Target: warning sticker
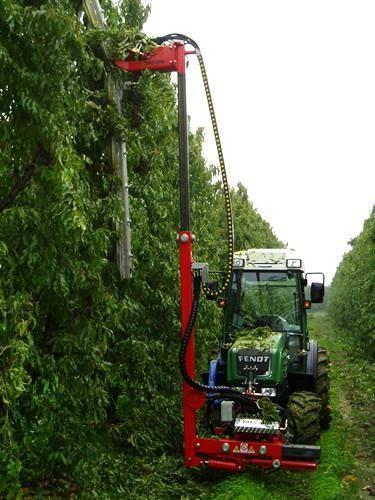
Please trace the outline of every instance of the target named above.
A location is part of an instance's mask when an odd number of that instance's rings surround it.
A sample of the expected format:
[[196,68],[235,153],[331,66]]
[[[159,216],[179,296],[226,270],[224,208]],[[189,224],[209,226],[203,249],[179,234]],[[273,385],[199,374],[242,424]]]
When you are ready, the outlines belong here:
[[255,454],[255,451],[253,447],[251,445],[248,450],[248,453],[251,454]]
[[248,453],[248,444],[246,443],[241,443],[240,445],[240,449],[241,453]]
[[235,446],[233,450],[234,453],[239,453],[239,449],[238,446]]

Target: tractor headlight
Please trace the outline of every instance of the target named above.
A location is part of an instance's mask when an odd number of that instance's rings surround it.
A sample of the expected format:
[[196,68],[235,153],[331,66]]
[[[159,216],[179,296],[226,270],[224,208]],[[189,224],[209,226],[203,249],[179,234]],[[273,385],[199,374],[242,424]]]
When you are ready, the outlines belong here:
[[261,388],[261,392],[262,396],[269,397],[276,397],[276,388],[268,387],[263,387],[265,388]]
[[243,258],[234,258],[233,265],[235,267],[244,267],[245,265],[245,259]]

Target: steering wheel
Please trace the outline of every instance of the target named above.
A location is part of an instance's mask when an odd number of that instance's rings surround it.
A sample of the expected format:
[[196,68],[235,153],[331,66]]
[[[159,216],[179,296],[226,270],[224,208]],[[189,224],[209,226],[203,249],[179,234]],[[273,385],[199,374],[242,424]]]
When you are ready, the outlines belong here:
[[267,315],[261,315],[256,318],[255,322],[255,326],[258,327],[262,327],[267,326],[271,327],[272,330],[277,331],[282,331],[284,330],[284,326],[281,317],[277,315],[271,314]]

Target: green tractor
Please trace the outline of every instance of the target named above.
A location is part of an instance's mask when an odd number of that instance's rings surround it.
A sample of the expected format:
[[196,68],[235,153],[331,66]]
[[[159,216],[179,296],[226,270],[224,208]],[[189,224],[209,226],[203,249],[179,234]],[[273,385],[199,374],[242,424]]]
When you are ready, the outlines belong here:
[[[310,443],[319,436],[320,429],[328,427],[330,420],[328,358],[326,350],[318,345],[317,341],[309,338],[306,310],[310,308],[312,303],[322,303],[324,294],[324,275],[322,283],[312,282],[310,290],[310,299],[306,300],[307,277],[304,273],[302,260],[296,257],[294,251],[285,249],[252,249],[235,253],[232,281],[227,297],[222,303],[225,307],[223,332],[218,357],[210,363],[208,382],[210,386],[225,385],[244,391],[260,404],[270,403],[269,408],[285,408],[288,419],[288,428],[285,432],[288,441],[293,443]],[[249,433],[262,434],[276,431],[273,427],[278,425],[272,415],[259,419],[245,412],[229,397],[224,400],[209,400],[206,407],[206,422],[211,432],[223,428],[227,434]]]

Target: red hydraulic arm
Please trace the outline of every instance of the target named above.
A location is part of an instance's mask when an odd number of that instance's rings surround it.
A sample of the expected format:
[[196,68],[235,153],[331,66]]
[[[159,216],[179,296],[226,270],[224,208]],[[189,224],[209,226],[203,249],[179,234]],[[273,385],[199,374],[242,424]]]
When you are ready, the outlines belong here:
[[[211,468],[235,472],[244,470],[249,463],[265,468],[278,467],[313,470],[318,466],[313,458],[308,459],[297,446],[292,458],[281,436],[271,436],[261,441],[256,438],[249,440],[249,436],[237,435],[229,439],[201,438],[197,436],[196,423],[196,413],[205,403],[207,397],[204,393],[193,388],[183,381],[184,443],[184,455],[185,465],[189,467],[207,466]],[[190,220],[189,161],[188,128],[186,101],[186,55],[195,54],[195,50],[187,51],[184,42],[174,39],[173,43],[157,47],[139,59],[135,59],[130,56],[126,59],[115,61],[116,66],[127,72],[141,72],[145,70],[164,72],[177,72],[178,78],[179,153],[180,201],[180,230],[178,236],[180,263],[180,288],[181,334],[183,336],[187,326],[192,306],[193,279],[192,274],[192,244],[195,238],[191,231]],[[186,369],[191,379],[195,380],[195,356],[194,331],[192,331],[186,353]],[[297,459],[302,455],[304,459]]]
[[[186,55],[195,53],[195,51],[187,51],[183,42],[176,41],[169,45],[161,46],[156,48],[151,52],[140,59],[117,60],[115,64],[124,71],[137,72],[148,70],[163,72],[178,72],[178,104],[179,126],[179,165],[180,187],[180,231],[178,237],[180,253],[180,299],[181,321],[181,336],[185,330],[189,319],[192,302],[192,244],[194,237],[191,232],[190,223],[189,157],[188,136],[188,126],[186,102],[186,79],[185,75],[186,63]],[[196,410],[204,404],[205,398],[204,394],[192,388],[184,380],[183,387],[184,433],[184,453],[186,466],[200,465],[201,459],[197,462],[195,455],[196,423]],[[193,330],[186,353],[186,368],[191,378],[195,379],[195,353],[194,332]]]
[[195,51],[186,51],[183,43],[179,42],[175,42],[169,46],[161,46],[156,48],[151,52],[140,59],[134,59],[118,60],[114,62],[118,67],[126,71],[135,72],[139,72],[147,69],[147,70],[163,72],[172,72],[185,73],[185,69],[186,65],[185,58],[186,55],[195,53]]

